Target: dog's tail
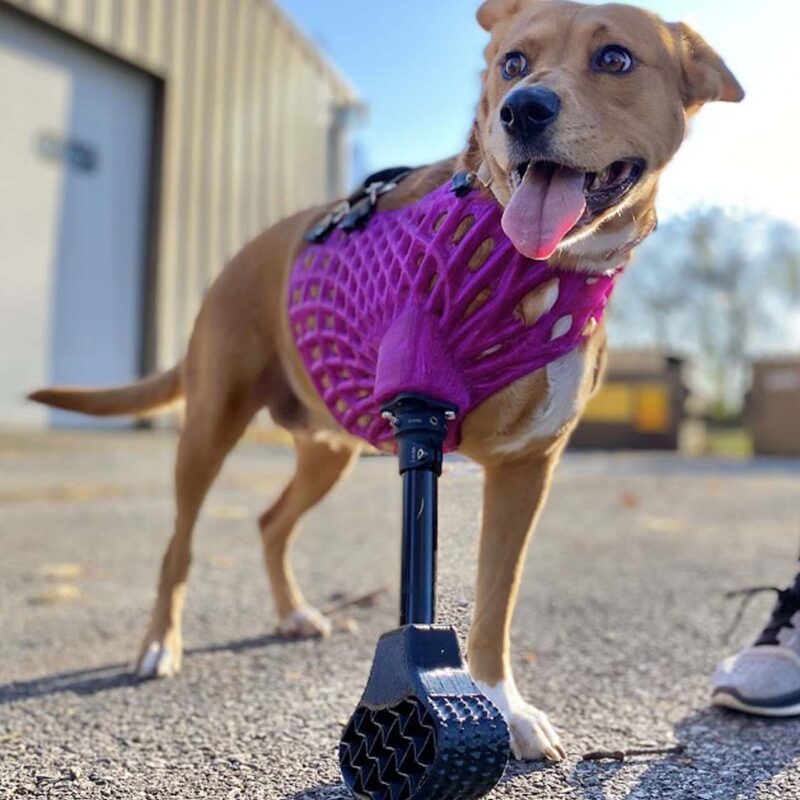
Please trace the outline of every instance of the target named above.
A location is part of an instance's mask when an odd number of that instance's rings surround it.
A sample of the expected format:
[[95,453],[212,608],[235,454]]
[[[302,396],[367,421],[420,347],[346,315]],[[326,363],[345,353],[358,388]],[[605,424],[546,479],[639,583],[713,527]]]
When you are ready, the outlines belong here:
[[183,388],[181,376],[181,364],[169,370],[148,376],[139,381],[128,385],[97,390],[67,387],[57,387],[41,389],[30,394],[28,399],[45,405],[95,416],[139,415],[158,410],[179,400],[183,395]]

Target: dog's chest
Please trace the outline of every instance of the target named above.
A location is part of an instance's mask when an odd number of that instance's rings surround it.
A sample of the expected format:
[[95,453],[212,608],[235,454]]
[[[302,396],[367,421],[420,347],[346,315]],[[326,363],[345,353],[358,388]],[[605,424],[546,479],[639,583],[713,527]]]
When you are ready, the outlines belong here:
[[513,456],[539,446],[548,446],[576,422],[596,386],[598,347],[594,342],[575,349],[538,372],[515,381],[473,412],[464,423],[463,432],[462,451],[480,460],[485,457]]
[[324,242],[307,247],[295,262],[289,282],[289,319],[301,359],[316,389],[343,428],[382,449],[393,448],[392,430],[380,413],[381,406],[403,392],[414,392],[457,405],[460,415],[445,446],[449,451],[459,446],[461,421],[488,399],[540,371],[547,370],[548,395],[530,421],[529,436],[548,436],[572,418],[582,383],[583,344],[601,319],[617,273],[588,276],[527,259],[517,252],[502,231],[500,205],[476,192],[457,199],[446,185],[410,207],[377,214],[363,230],[348,234],[335,230]]

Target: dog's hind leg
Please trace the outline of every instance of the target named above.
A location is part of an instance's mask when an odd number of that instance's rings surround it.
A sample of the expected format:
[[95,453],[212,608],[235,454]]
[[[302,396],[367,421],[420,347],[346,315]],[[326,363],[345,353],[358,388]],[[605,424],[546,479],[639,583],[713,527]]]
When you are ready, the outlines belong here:
[[546,497],[556,457],[536,456],[524,460],[486,467],[484,505],[475,611],[468,641],[469,669],[474,680],[505,716],[510,729],[513,754],[520,759],[535,759],[545,757],[551,760],[563,760],[564,751],[557,734],[544,713],[524,701],[516,688],[511,668],[510,647],[510,629],[527,546],[537,517]]
[[176,520],[173,535],[163,559],[155,604],[150,625],[142,646],[136,668],[137,675],[144,678],[172,676],[180,670],[182,655],[181,621],[191,554],[191,537],[202,503],[226,456],[241,436],[257,409],[255,397],[242,392],[222,392],[218,391],[188,396],[186,416],[179,443],[175,471]]
[[263,542],[267,573],[279,619],[278,633],[291,638],[327,635],[330,631],[330,623],[323,615],[306,602],[295,580],[289,559],[289,544],[303,514],[324,497],[343,475],[359,451],[358,445],[342,441],[333,442],[315,438],[309,433],[297,433],[295,437],[297,458],[295,474],[277,501],[260,517],[259,524]]

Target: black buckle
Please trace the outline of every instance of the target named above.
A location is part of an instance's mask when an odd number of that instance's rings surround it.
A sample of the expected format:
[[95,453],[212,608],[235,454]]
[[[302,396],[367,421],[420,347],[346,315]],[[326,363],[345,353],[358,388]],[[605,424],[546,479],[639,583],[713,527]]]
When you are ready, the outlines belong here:
[[319,244],[323,242],[327,237],[341,222],[350,212],[350,203],[347,201],[343,201],[333,210],[304,234],[304,240],[310,243]]
[[339,229],[349,233],[359,229],[363,228],[367,221],[371,216],[374,211],[375,203],[369,195],[356,203],[344,217],[339,225]]
[[313,244],[322,244],[336,228],[349,233],[363,228],[376,209],[379,197],[395,189],[399,183],[413,171],[408,167],[397,167],[380,171],[369,176],[359,189],[318,222],[304,234],[304,240]]
[[452,179],[451,188],[456,197],[461,198],[467,195],[473,190],[476,177],[474,172],[462,171],[455,174]]

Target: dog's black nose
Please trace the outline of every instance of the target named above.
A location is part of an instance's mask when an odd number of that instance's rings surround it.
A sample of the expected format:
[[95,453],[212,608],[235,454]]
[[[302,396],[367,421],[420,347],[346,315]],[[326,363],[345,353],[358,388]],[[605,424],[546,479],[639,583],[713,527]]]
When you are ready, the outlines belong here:
[[524,140],[538,136],[545,131],[547,127],[555,121],[559,114],[561,107],[561,101],[558,94],[543,85],[517,89],[511,93],[500,111],[500,117],[504,128],[511,135]]

